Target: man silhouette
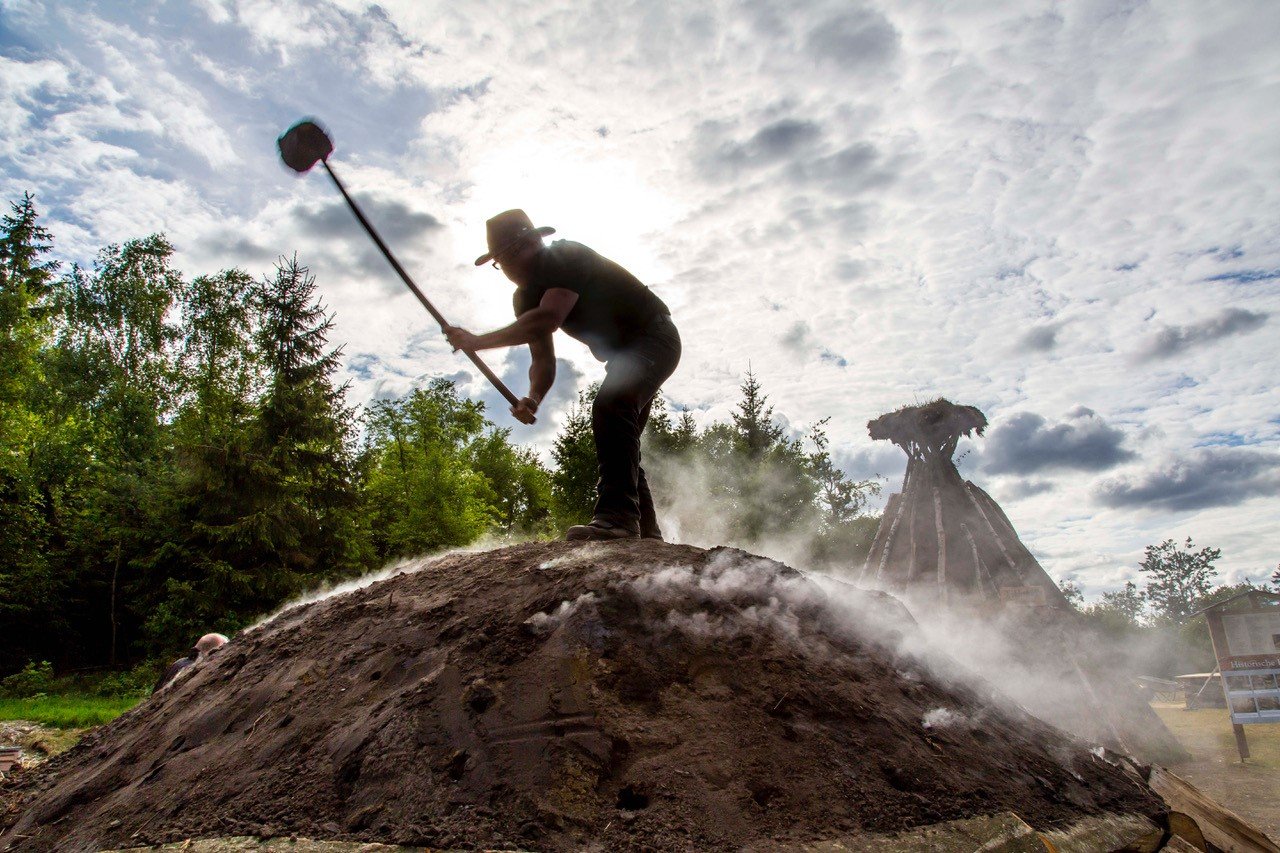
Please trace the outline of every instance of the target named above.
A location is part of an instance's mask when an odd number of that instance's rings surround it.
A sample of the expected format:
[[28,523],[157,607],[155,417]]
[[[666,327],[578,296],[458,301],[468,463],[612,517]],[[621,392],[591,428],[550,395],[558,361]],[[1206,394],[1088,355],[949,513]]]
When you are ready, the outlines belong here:
[[592,522],[568,528],[566,540],[608,540],[640,537],[662,539],[641,460],[639,439],[649,416],[652,400],[680,362],[681,340],[666,305],[631,273],[580,243],[560,240],[548,245],[543,240],[556,229],[534,226],[522,209],[501,212],[486,223],[488,251],[476,260],[477,267],[490,262],[517,286],[513,298],[516,322],[480,336],[454,326],[445,331],[454,348],[471,351],[527,344],[531,352],[530,392],[510,409],[517,420],[530,425],[555,378],[554,332],[558,329],[588,345],[595,358],[606,363],[606,375],[592,407],[592,424],[600,473]]

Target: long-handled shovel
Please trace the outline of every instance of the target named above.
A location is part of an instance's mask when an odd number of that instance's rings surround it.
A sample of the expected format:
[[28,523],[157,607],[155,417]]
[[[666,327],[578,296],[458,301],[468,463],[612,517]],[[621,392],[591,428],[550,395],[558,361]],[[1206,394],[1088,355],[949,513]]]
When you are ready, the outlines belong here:
[[[399,276],[435,320],[440,324],[442,331],[449,325],[443,316],[426,297],[396,259],[332,169],[327,160],[334,150],[334,145],[322,128],[313,121],[305,120],[294,125],[277,140],[283,162],[298,173],[306,173],[319,161],[356,217]],[[519,402],[515,396],[475,352],[463,350],[465,354],[512,406],[517,406]]]

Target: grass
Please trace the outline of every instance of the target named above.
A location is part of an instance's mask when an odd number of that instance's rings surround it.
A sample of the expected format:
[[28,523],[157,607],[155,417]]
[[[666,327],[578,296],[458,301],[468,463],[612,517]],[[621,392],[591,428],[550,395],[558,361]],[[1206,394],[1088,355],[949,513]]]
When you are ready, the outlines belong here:
[[1254,724],[1244,726],[1251,754],[1247,761],[1241,762],[1236,747],[1229,716],[1225,709],[1185,710],[1180,704],[1154,703],[1152,707],[1192,756],[1192,761],[1170,766],[1172,771],[1197,787],[1204,793],[1259,827],[1273,838],[1280,838],[1280,800],[1275,793],[1280,787],[1280,724]]
[[[1190,749],[1202,757],[1226,764],[1240,764],[1230,719],[1225,709],[1204,709],[1188,711],[1179,704],[1160,704],[1153,707],[1172,732]],[[1250,752],[1247,766],[1266,771],[1280,771],[1280,724],[1253,724],[1244,726]]]
[[25,720],[56,728],[82,728],[107,723],[134,707],[141,699],[136,696],[118,696],[106,697],[71,693],[41,696],[23,699],[0,697],[0,720]]

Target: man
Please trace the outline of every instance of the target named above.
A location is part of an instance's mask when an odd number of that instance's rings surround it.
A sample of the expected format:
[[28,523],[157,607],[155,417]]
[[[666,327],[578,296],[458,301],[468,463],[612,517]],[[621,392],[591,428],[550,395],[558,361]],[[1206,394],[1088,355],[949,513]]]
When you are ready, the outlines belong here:
[[216,633],[209,633],[201,637],[190,651],[186,657],[178,659],[169,666],[153,688],[152,693],[156,693],[174,681],[181,672],[192,665],[202,656],[206,656],[229,642],[226,636]]
[[552,334],[558,329],[587,344],[596,358],[606,363],[606,376],[593,405],[592,420],[599,470],[597,499],[590,524],[572,526],[565,535],[568,540],[608,540],[640,537],[662,539],[650,491],[640,460],[640,437],[649,416],[652,401],[680,360],[681,342],[666,305],[627,270],[583,245],[562,240],[546,245],[543,239],[556,231],[549,227],[535,228],[525,212],[516,208],[499,214],[486,222],[488,251],[474,262],[478,267],[490,262],[517,286],[513,298],[516,322],[480,336],[454,326],[445,332],[454,349],[469,351],[528,344],[532,356],[529,393],[510,409],[522,423],[531,424],[555,377],[555,355]]

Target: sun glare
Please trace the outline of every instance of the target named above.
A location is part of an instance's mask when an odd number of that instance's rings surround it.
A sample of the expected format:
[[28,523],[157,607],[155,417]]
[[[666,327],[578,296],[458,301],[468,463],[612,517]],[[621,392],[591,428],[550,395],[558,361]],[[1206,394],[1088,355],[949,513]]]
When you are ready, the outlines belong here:
[[558,229],[553,239],[569,239],[581,242],[624,265],[646,283],[660,282],[669,274],[658,261],[651,240],[645,236],[664,232],[676,220],[677,204],[643,178],[633,161],[618,158],[574,159],[573,152],[531,142],[493,152],[474,169],[474,190],[467,207],[468,218],[479,224],[496,212],[515,207],[523,208],[538,226],[549,225]]

